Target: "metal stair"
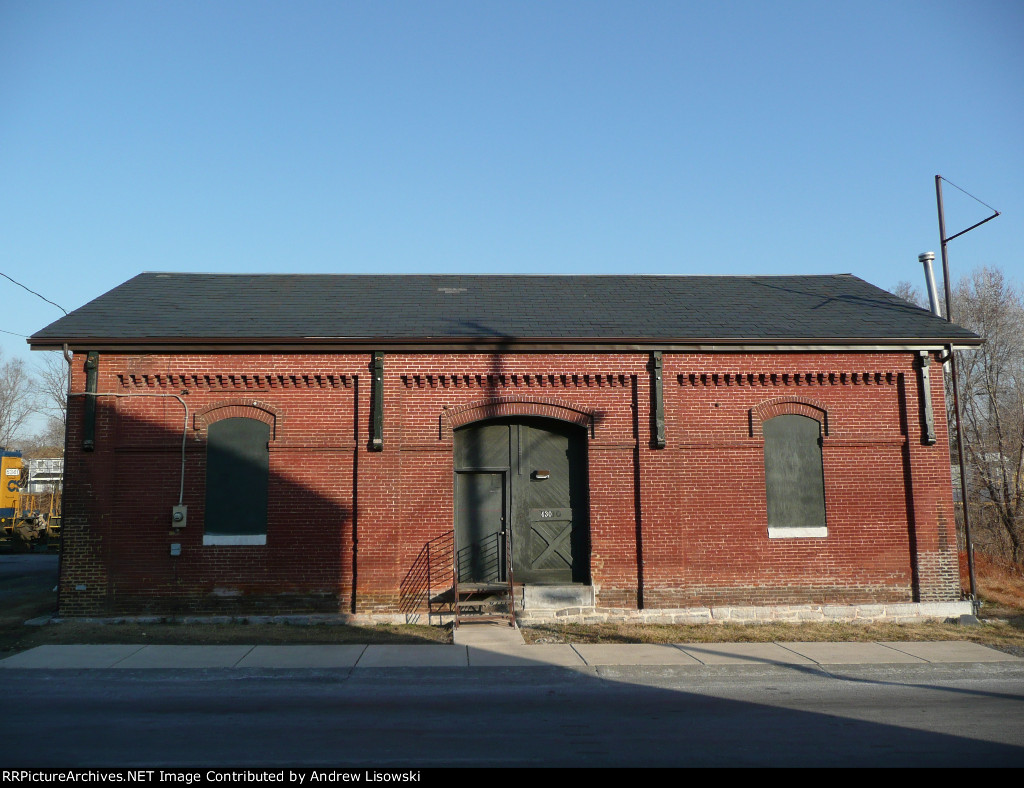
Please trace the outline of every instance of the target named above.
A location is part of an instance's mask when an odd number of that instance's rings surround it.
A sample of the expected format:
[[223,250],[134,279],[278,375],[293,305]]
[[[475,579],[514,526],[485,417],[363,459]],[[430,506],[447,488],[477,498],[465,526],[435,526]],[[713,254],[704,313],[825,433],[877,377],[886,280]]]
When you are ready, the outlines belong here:
[[[516,617],[514,597],[514,582],[510,547],[507,542],[507,534],[495,534],[496,544],[480,544],[469,545],[459,550],[453,568],[452,604],[455,628],[469,622],[506,621],[510,627],[516,627]],[[490,580],[459,581],[460,574],[470,574],[476,577],[486,577]],[[504,573],[500,572],[502,554],[504,558]]]

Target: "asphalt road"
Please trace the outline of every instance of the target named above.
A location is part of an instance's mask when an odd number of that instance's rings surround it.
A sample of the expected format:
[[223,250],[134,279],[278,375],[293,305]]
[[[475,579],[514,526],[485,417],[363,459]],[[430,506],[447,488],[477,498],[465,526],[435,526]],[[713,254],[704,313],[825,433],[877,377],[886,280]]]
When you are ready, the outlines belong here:
[[0,555],[0,586],[33,585],[42,588],[52,587],[57,581],[59,556],[55,553],[9,553]]
[[8,734],[0,739],[0,762],[6,768],[84,766],[159,767],[235,766],[414,767],[455,766],[1024,766],[1024,666],[979,664],[967,666],[853,666],[841,669],[763,667],[566,669],[557,668],[252,671],[5,671],[0,710]]

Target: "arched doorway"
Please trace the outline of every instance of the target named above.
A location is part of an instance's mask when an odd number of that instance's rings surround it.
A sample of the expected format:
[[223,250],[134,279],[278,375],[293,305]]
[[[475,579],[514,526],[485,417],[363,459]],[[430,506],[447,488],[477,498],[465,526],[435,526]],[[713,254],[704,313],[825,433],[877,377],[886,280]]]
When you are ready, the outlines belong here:
[[532,418],[500,418],[469,424],[455,431],[455,526],[460,582],[492,582],[505,580],[506,544],[510,550],[516,583],[553,584],[589,583],[589,566],[586,436],[584,429],[560,420]]

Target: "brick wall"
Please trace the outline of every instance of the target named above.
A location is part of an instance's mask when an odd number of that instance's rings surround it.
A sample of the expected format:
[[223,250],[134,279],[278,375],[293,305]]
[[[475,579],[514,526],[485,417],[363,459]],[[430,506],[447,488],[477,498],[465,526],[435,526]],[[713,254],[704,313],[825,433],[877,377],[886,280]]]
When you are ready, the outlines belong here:
[[[453,530],[453,430],[476,419],[506,415],[555,417],[581,424],[587,435],[591,575],[599,606],[652,608],[721,604],[954,600],[960,598],[941,373],[931,375],[937,444],[923,443],[919,384],[913,352],[828,354],[664,354],[665,448],[654,448],[649,356],[645,354],[390,354],[385,356],[383,451],[371,451],[371,354],[246,355],[196,354],[179,356],[100,354],[95,452],[82,451],[83,396],[71,396],[69,415],[61,611],[64,615],[208,612],[396,612],[409,602],[402,595],[430,543]],[[206,428],[212,420],[244,414],[271,424],[267,538],[264,546],[203,545]],[[828,537],[768,539],[761,421],[781,413],[800,413],[821,421]],[[184,501],[189,525],[179,533],[170,529],[171,507],[179,501],[182,431],[185,435]],[[85,391],[84,352],[74,358],[72,391]]]

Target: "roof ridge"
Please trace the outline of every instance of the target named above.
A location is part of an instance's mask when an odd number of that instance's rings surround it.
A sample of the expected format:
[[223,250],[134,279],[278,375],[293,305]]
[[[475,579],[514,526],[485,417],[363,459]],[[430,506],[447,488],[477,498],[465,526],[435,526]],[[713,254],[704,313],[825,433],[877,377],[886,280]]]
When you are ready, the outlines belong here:
[[392,278],[424,278],[428,277],[459,278],[520,278],[607,279],[624,278],[669,279],[708,278],[721,279],[822,278],[849,277],[860,278],[848,272],[821,274],[645,274],[516,274],[444,273],[336,273],[314,272],[215,272],[193,271],[142,271],[133,278],[144,275],[218,276],[229,277],[239,276],[260,277],[285,276],[292,277],[315,277]]

